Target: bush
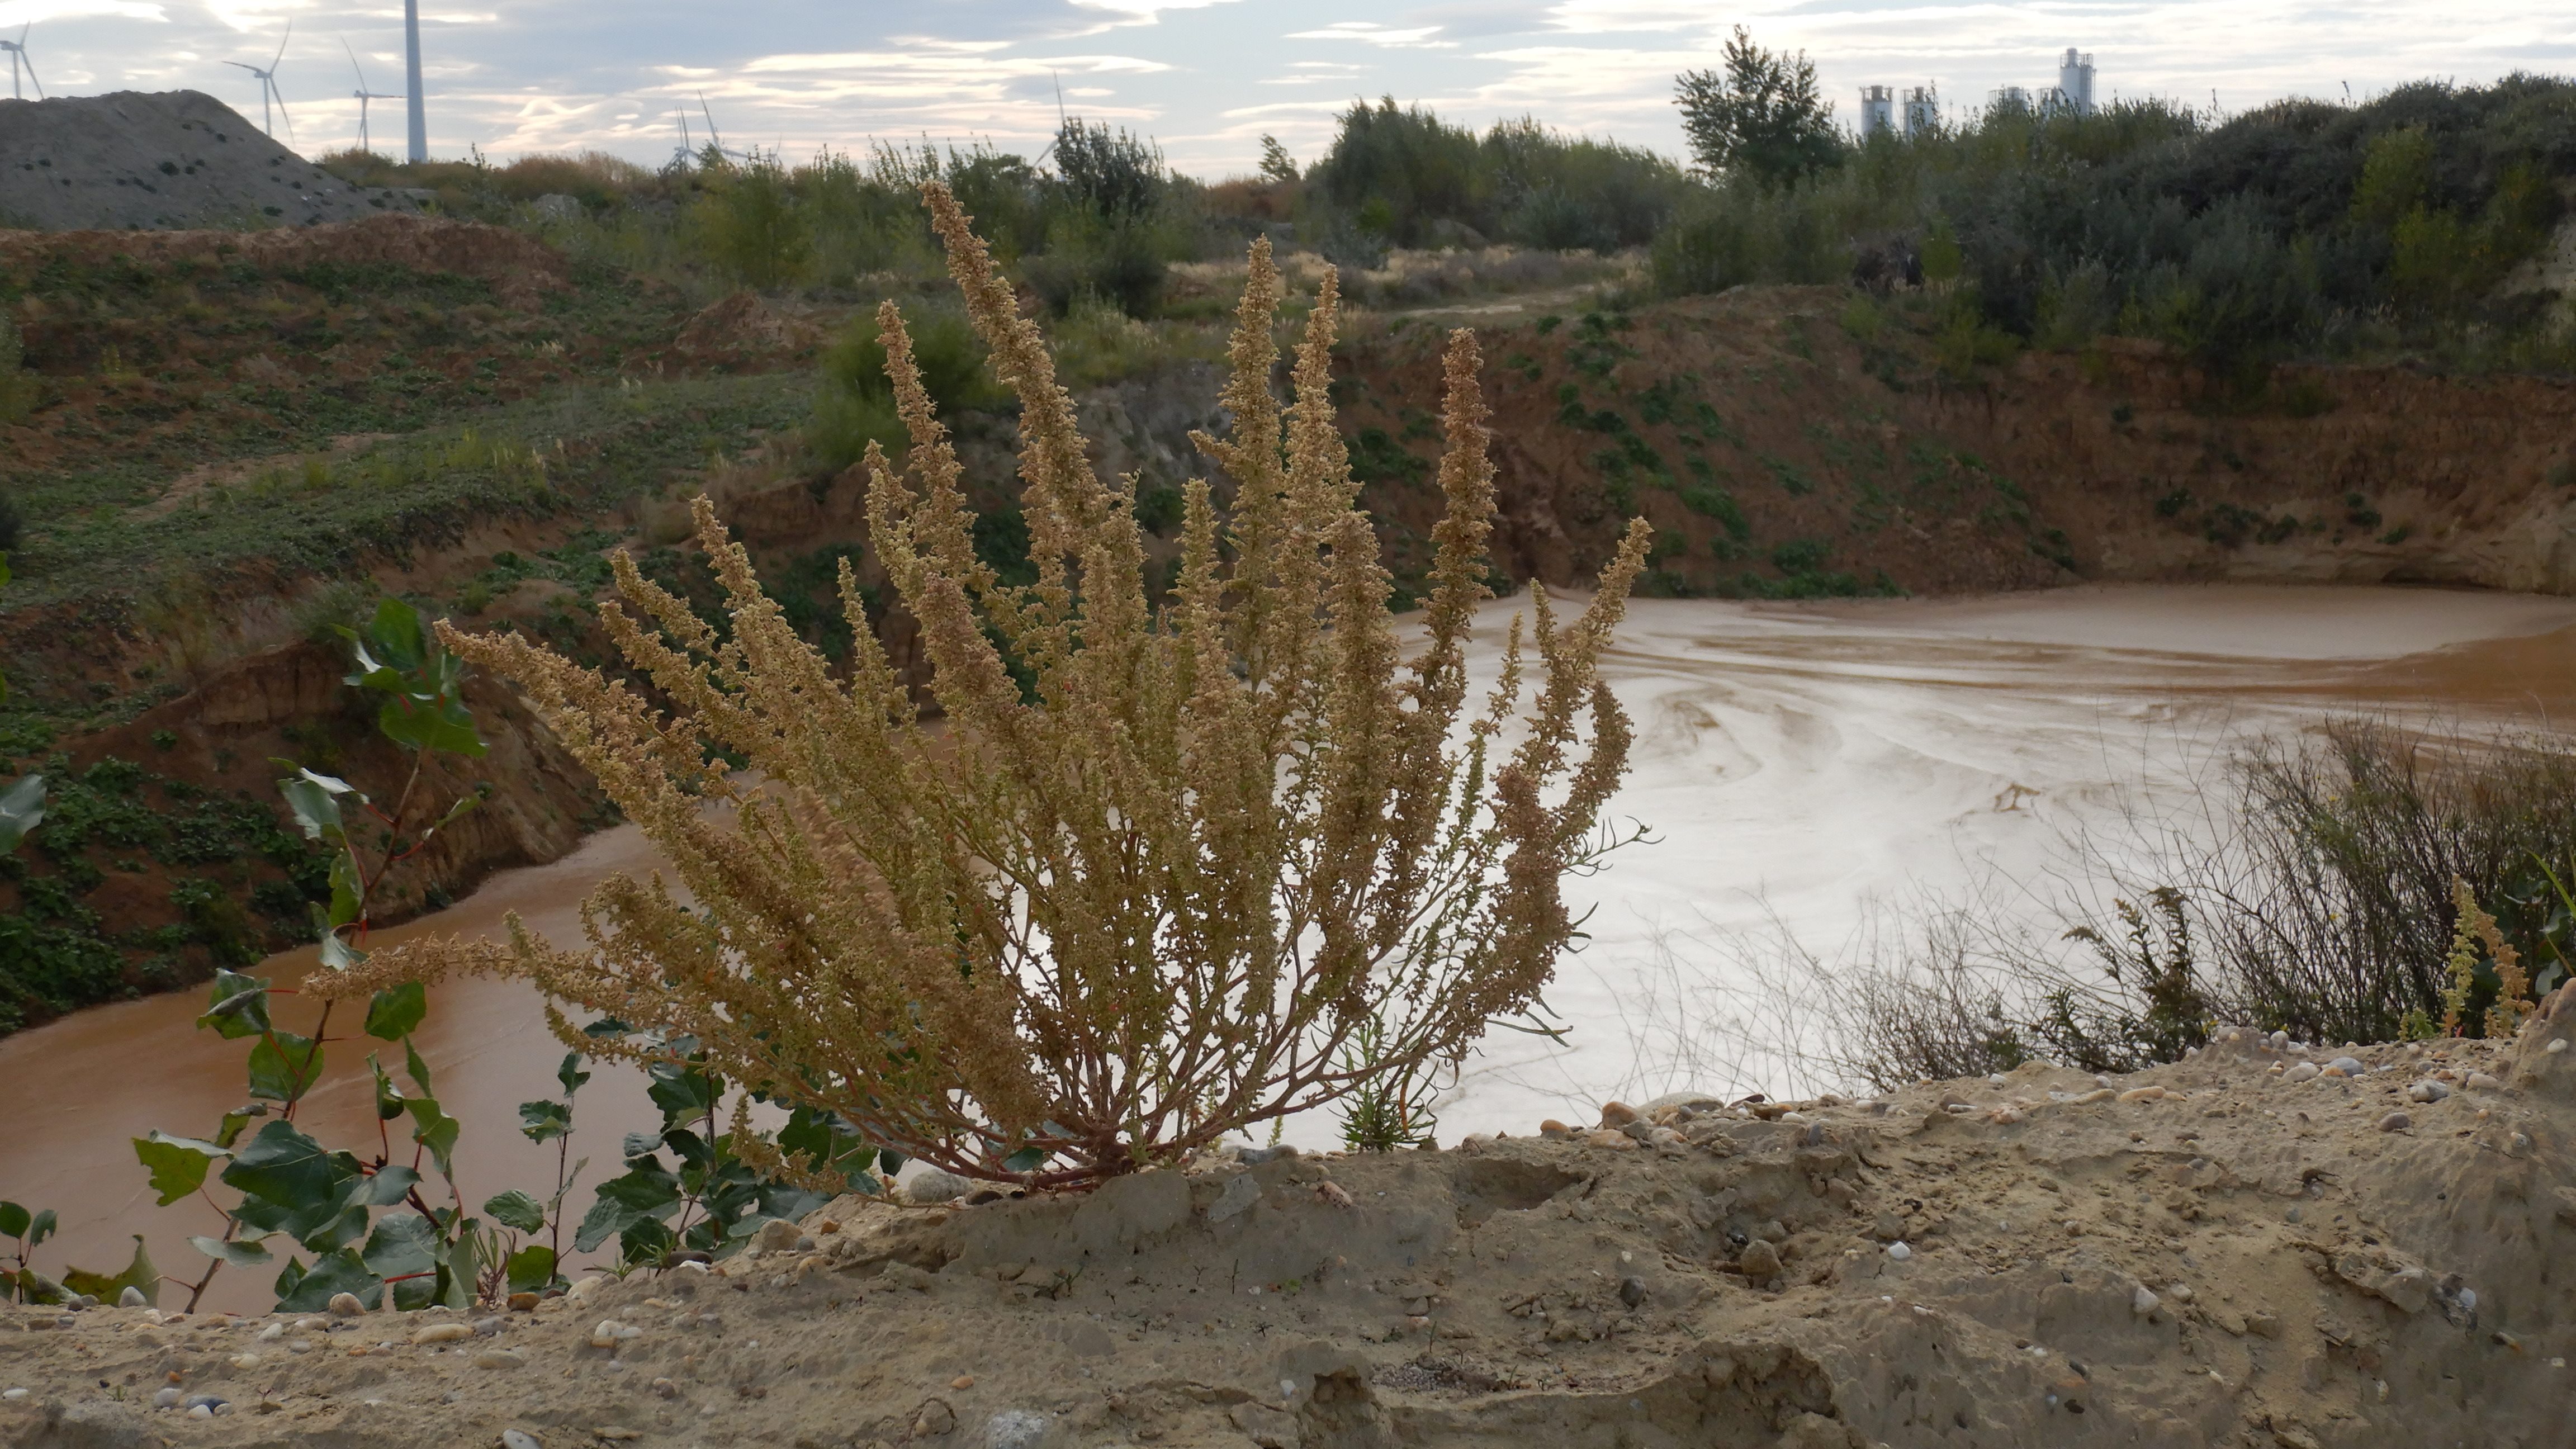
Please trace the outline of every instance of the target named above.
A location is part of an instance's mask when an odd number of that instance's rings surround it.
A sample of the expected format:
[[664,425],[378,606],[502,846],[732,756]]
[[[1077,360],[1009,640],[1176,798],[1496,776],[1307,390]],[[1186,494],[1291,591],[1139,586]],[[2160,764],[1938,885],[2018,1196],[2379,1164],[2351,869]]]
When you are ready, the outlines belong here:
[[786,167],[774,156],[755,153],[748,162],[709,170],[707,188],[692,213],[709,259],[727,278],[758,291],[774,291],[800,279],[813,251],[811,219],[800,207],[795,184]]
[[[900,455],[908,440],[894,402],[880,318],[864,316],[854,319],[821,358],[813,414],[805,437],[818,461],[835,470],[848,467],[863,456],[867,442],[875,440],[892,455]],[[942,411],[952,413],[994,406],[1004,398],[986,379],[982,348],[963,314],[934,309],[925,313],[912,332],[913,360],[927,391]]]
[[[1448,355],[1446,497],[1418,654],[1403,662],[1370,520],[1358,510],[1328,401],[1337,304],[1326,290],[1298,348],[1293,422],[1270,393],[1279,284],[1264,243],[1254,248],[1226,398],[1235,434],[1206,446],[1245,503],[1221,524],[1204,481],[1186,495],[1182,573],[1168,610],[1151,607],[1138,522],[1093,472],[1043,343],[946,189],[925,188],[977,328],[1020,397],[1031,583],[1005,584],[978,562],[950,451],[892,339],[917,484],[885,477],[871,499],[871,543],[917,621],[946,727],[935,738],[916,727],[910,688],[860,619],[846,684],[788,625],[702,498],[696,516],[730,603],[728,643],[617,555],[624,610],[605,612],[612,634],[669,701],[661,707],[515,635],[448,636],[458,651],[511,676],[669,860],[694,902],[621,877],[590,898],[591,949],[450,942],[390,947],[334,990],[462,969],[524,973],[557,999],[608,1008],[638,1037],[593,1041],[557,1014],[566,1041],[605,1056],[661,1062],[667,1039],[689,1037],[713,1069],[781,1103],[835,1114],[874,1144],[972,1177],[1074,1187],[1163,1162],[1291,1112],[1363,1097],[1364,1136],[1384,1143],[1421,1131],[1419,1092],[1496,1020],[1527,1012],[1577,928],[1559,881],[1598,860],[1597,815],[1624,769],[1629,727],[1594,668],[1643,559],[1649,530],[1635,526],[1580,621],[1537,620],[1540,687],[1524,722],[1513,689],[1470,726],[1462,646],[1484,585],[1493,493],[1473,343],[1461,336]],[[740,806],[721,826],[700,810],[712,798]]]
[[2557,985],[2576,967],[2576,741],[2556,735],[2454,731],[2426,736],[2371,719],[2345,718],[2303,738],[2258,740],[2228,761],[2209,812],[2144,823],[2139,840],[2080,840],[2057,873],[2077,884],[2055,907],[2057,938],[2005,924],[2002,883],[1970,902],[1935,905],[1880,936],[1900,943],[1869,960],[1818,967],[1852,986],[1837,1014],[1843,1067],[1884,1088],[1927,1077],[1981,1074],[2043,1057],[2094,1071],[2125,1071],[2177,1057],[2221,1021],[2248,1023],[2313,1042],[2382,1041],[2425,1032],[2445,1015],[2445,991],[2464,990],[2462,1029],[2475,1036],[2508,981],[2492,948],[2473,953],[2460,989],[2450,964],[2463,927],[2459,888],[2493,917],[2496,941],[2527,966],[2526,1000]]
[[1399,109],[1387,98],[1374,107],[1358,103],[1343,114],[1335,143],[1302,182],[1310,213],[1300,222],[1300,235],[1342,263],[1378,267],[1387,247],[1478,246],[1494,239],[1555,250],[1586,248],[1603,251],[1646,244],[1669,216],[1688,185],[1675,162],[1645,150],[1556,132],[1529,117],[1499,123],[1482,137],[1419,107]]

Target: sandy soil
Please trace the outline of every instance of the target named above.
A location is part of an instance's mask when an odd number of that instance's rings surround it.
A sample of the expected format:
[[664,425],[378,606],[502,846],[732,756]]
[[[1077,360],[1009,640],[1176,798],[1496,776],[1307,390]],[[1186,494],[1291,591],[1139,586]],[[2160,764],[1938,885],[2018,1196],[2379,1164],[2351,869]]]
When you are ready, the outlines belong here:
[[2568,1141],[2576,1124],[2576,1001],[2511,1042],[2302,1049],[2238,1031],[2194,1059],[2109,1082],[2036,1064],[2003,1078],[1918,1086],[1881,1102],[1655,1105],[1628,1127],[1473,1140],[1450,1152],[1203,1162],[1125,1179],[1091,1196],[921,1208],[850,1199],[767,1234],[772,1249],[714,1267],[591,1281],[528,1312],[190,1320],[145,1309],[9,1310],[0,1328],[0,1442],[16,1445],[566,1445],[604,1442],[821,1446],[1558,1446],[2449,1445],[2562,1445],[2573,1296],[2551,1264],[2576,1215]]

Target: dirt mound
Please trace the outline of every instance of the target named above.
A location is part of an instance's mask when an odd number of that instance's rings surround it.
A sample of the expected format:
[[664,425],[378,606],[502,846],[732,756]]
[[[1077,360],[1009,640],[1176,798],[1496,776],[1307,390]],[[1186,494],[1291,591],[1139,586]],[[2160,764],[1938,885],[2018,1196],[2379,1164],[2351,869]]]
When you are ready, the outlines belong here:
[[221,102],[198,91],[133,92],[0,104],[0,224],[46,230],[301,226],[419,208],[424,202],[417,192],[352,187],[280,145]]
[[240,264],[266,271],[296,271],[324,264],[397,267],[414,273],[450,273],[489,282],[505,298],[524,301],[541,292],[570,286],[570,265],[562,254],[527,234],[482,223],[407,216],[367,216],[346,223],[248,233],[212,230],[187,230],[138,234],[112,231],[0,232],[0,272],[25,275],[54,260],[95,265],[121,260],[162,269],[188,261],[208,266]]
[[185,1436],[198,1444],[470,1445],[515,1428],[544,1444],[715,1439],[839,1446],[1394,1446],[1748,1445],[1792,1449],[2110,1444],[2539,1446],[2560,1443],[2576,1285],[2552,1266],[2576,1224],[2576,1067],[2566,1019],[2542,1017],[2517,1042],[2310,1050],[2237,1031],[2192,1060],[2112,1082],[2034,1063],[2007,1076],[1917,1087],[1880,1102],[1660,1106],[1622,1129],[1470,1142],[1451,1152],[1209,1161],[1121,1180],[1088,1197],[910,1209],[847,1197],[726,1264],[589,1282],[529,1313],[181,1322],[142,1309],[10,1310],[6,1326],[29,1330],[0,1374],[26,1397],[0,1403],[0,1439],[27,1445],[141,1444],[173,1431],[194,1401],[223,1408]]
[[677,333],[674,345],[687,352],[764,354],[800,352],[817,344],[821,329],[812,321],[783,313],[751,291],[736,291],[693,314]]

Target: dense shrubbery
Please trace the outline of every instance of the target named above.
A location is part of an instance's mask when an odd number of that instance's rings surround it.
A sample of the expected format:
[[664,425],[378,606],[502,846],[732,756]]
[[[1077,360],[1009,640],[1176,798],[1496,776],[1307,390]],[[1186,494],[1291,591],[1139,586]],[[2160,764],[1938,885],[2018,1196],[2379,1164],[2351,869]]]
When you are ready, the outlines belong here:
[[2541,313],[2543,298],[2497,296],[2497,283],[2545,244],[2566,205],[2551,179],[2576,170],[2576,84],[2518,75],[2484,88],[2418,83],[2359,106],[2288,100],[2224,122],[2165,102],[2123,102],[2084,117],[2000,106],[1966,127],[1919,139],[1876,135],[1837,166],[1785,187],[1764,176],[1732,173],[1697,191],[1656,242],[1657,281],[1668,292],[1709,291],[1740,283],[1833,280],[1891,241],[1952,297],[1958,324],[2044,345],[2071,345],[2106,331],[2155,338],[2246,377],[2284,354],[2336,355],[2421,346],[2500,366],[2565,366],[2571,341]]
[[1604,251],[1648,243],[1690,186],[1676,162],[1640,148],[1559,133],[1528,117],[1498,124],[1481,136],[1417,106],[1399,109],[1390,98],[1373,107],[1360,102],[1344,113],[1334,147],[1307,173],[1300,236],[1329,253],[1373,263],[1391,246],[1477,245],[1492,240],[1551,250],[1586,248]]

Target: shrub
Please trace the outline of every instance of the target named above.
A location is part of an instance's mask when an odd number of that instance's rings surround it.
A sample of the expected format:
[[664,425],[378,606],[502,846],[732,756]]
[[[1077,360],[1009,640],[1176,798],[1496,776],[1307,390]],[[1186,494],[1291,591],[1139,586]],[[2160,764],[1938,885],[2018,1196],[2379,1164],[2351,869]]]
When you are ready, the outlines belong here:
[[[1359,511],[1329,399],[1337,305],[1329,273],[1296,355],[1296,404],[1284,415],[1269,391],[1280,286],[1265,243],[1255,245],[1232,353],[1234,438],[1201,444],[1235,482],[1236,511],[1221,522],[1205,481],[1188,488],[1180,581],[1167,610],[1152,610],[1132,498],[1095,478],[1047,349],[944,186],[924,191],[995,370],[1020,396],[1032,583],[1004,585],[976,561],[958,471],[892,303],[879,311],[912,444],[907,478],[871,455],[871,540],[921,630],[946,728],[934,739],[917,728],[912,694],[858,614],[846,683],[788,628],[703,499],[697,519],[729,600],[729,642],[622,559],[607,630],[669,699],[672,713],[516,636],[448,636],[458,651],[517,679],[627,814],[664,848],[695,903],[621,876],[587,902],[593,948],[446,941],[381,952],[383,972],[507,971],[640,1030],[692,1038],[723,1074],[781,1101],[839,1114],[871,1142],[969,1176],[1069,1187],[1166,1161],[1232,1133],[1457,1060],[1493,1021],[1528,1011],[1576,929],[1559,881],[1599,857],[1598,813],[1625,767],[1630,727],[1595,668],[1647,548],[1635,526],[1582,619],[1562,625],[1536,597],[1537,695],[1520,723],[1517,661],[1481,715],[1468,715],[1463,640],[1484,586],[1493,501],[1475,346],[1463,333],[1449,347],[1445,496],[1419,653],[1402,660],[1372,526]],[[558,1014],[565,1039],[605,1055],[659,1061],[650,1039],[592,1042]],[[729,825],[701,813],[711,799],[737,807]]]
[[[812,419],[807,426],[807,442],[819,462],[837,471],[859,461],[871,441],[891,451],[904,447],[906,438],[887,370],[887,353],[875,317],[855,318],[821,358]],[[1003,400],[985,378],[981,347],[963,314],[933,310],[923,316],[914,335],[914,361],[925,388],[943,412],[956,412],[992,406]]]

